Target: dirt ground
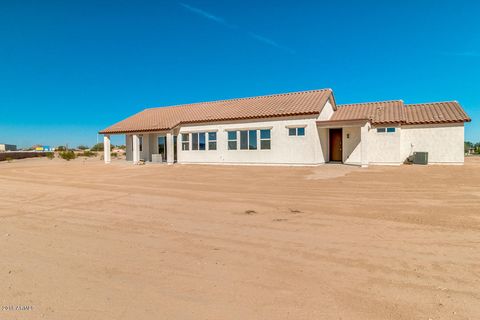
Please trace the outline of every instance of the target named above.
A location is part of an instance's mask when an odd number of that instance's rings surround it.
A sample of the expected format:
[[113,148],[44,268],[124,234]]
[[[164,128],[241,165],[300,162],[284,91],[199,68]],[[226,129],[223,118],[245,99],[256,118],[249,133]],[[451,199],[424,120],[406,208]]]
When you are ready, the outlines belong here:
[[358,168],[338,165],[314,167],[268,167],[246,166],[154,165],[134,166],[118,160],[107,166],[97,159],[66,161],[58,159],[29,159],[0,164],[0,319],[356,319],[480,319],[480,158],[469,158],[464,166],[415,166]]

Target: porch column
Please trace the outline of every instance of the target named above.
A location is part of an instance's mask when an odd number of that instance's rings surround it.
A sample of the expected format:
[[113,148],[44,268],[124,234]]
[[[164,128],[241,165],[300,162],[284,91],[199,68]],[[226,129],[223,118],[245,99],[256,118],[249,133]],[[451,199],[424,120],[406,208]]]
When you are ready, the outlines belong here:
[[105,164],[107,164],[111,162],[111,156],[110,147],[111,149],[110,136],[108,135],[104,135],[104,160]]
[[135,133],[132,137],[133,139],[132,148],[133,164],[138,164],[140,159],[140,149],[139,136],[136,134]]
[[369,162],[368,157],[368,138],[369,126],[368,121],[366,124],[361,127],[361,167],[365,167],[364,168],[368,167]]
[[168,132],[166,135],[166,139],[167,157],[167,164],[171,165],[172,164],[174,163],[174,145],[173,136],[172,132]]

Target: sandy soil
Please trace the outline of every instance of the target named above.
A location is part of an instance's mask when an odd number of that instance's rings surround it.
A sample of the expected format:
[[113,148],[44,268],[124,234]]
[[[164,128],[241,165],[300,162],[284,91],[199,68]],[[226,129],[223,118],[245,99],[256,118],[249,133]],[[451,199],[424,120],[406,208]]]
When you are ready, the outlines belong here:
[[[464,166],[416,166],[359,168],[335,165],[316,167],[270,167],[153,165],[133,166],[118,160],[107,166],[97,159],[72,161],[32,159],[0,164],[0,319],[341,319],[478,319],[480,315],[480,158],[470,158]],[[9,310],[18,306],[33,306],[32,310]]]

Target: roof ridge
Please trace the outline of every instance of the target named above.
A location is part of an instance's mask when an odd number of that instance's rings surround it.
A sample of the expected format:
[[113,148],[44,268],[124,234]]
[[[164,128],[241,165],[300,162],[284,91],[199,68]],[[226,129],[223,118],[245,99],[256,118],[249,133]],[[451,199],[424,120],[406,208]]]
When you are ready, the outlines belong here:
[[386,100],[382,101],[364,102],[356,103],[342,104],[338,104],[337,107],[349,106],[356,105],[376,104],[379,104],[393,102],[400,102],[404,104],[404,101],[401,99],[396,99],[394,100]]
[[460,103],[456,100],[447,100],[445,101],[439,101],[429,102],[415,103],[411,103],[405,104],[405,107],[415,105],[425,105],[434,104],[451,103]]
[[282,96],[310,93],[315,92],[328,91],[332,92],[334,91],[330,88],[325,88],[323,89],[316,89],[300,91],[291,92],[283,93],[272,94],[257,96],[243,97],[239,98],[225,99],[209,101],[196,102],[180,104],[173,105],[167,106],[162,106],[146,108],[145,107],[144,111],[147,110],[163,108],[170,108],[183,107],[187,105],[194,105],[210,103],[214,103],[230,101],[234,101],[264,98]]

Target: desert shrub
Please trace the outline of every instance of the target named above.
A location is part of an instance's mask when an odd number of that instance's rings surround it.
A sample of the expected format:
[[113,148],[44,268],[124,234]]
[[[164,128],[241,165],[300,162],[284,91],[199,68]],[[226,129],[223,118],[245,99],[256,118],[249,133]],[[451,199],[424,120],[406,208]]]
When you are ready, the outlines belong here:
[[10,157],[6,157],[5,159],[7,162],[11,162],[14,160]]
[[80,156],[89,157],[95,157],[96,155],[96,153],[91,151],[85,150],[86,151],[82,151],[84,152],[80,154]]
[[67,150],[65,146],[57,146],[56,150],[59,151],[66,151]]
[[111,156],[113,157],[117,157],[118,156],[117,152],[111,152]]
[[76,158],[76,156],[74,152],[72,151],[63,151],[59,153],[59,154],[61,158],[66,160],[68,161]]
[[77,149],[82,150],[84,150],[88,149],[88,146],[83,145],[79,145],[78,147],[77,145]]
[[46,155],[47,158],[51,160],[54,159],[54,153],[52,152],[47,152]]

